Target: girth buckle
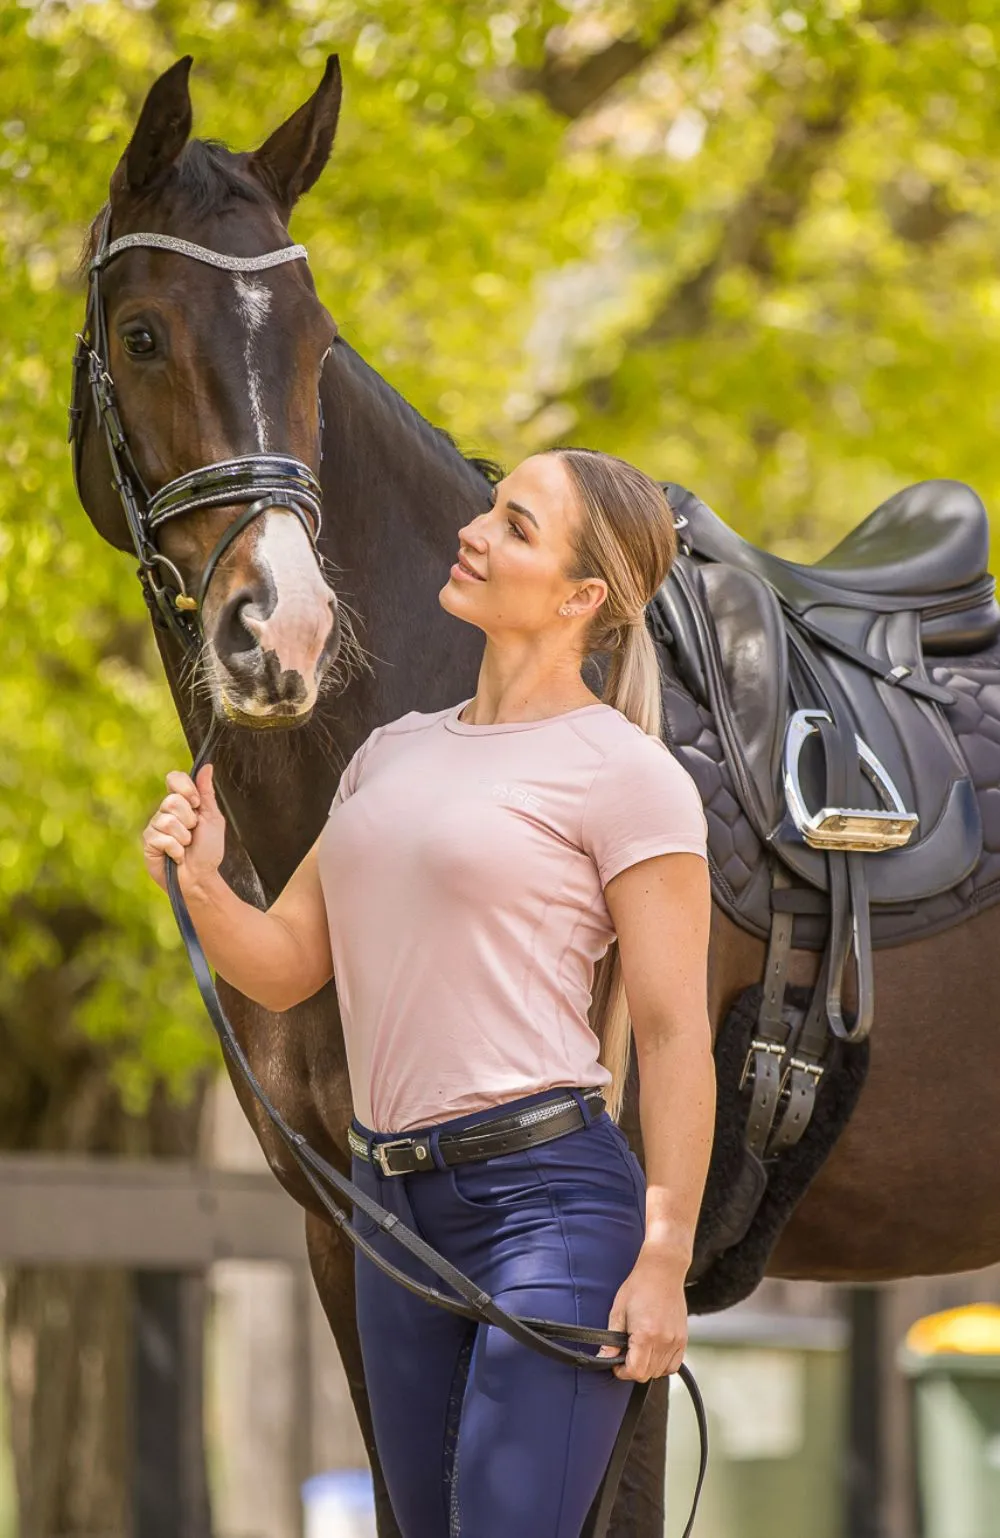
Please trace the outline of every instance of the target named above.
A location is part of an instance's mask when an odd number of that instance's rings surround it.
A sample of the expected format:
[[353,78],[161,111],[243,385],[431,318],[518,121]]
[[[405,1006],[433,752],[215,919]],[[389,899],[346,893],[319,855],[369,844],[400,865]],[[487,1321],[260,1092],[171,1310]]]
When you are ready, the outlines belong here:
[[755,1079],[755,1060],[756,1054],[760,1053],[780,1058],[784,1057],[786,1049],[784,1045],[755,1038],[751,1042],[746,1055],[738,1088],[741,1091]]

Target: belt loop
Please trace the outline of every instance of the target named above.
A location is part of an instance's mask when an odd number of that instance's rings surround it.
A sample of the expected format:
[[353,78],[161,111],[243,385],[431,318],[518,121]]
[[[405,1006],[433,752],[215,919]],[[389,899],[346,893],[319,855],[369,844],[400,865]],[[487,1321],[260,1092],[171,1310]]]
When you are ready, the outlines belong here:
[[590,1127],[592,1120],[590,1108],[581,1090],[571,1087],[567,1087],[567,1091],[573,1098],[576,1102],[582,1116],[584,1127]]
[[428,1144],[435,1167],[439,1170],[447,1171],[450,1167],[445,1162],[439,1150],[439,1145],[440,1131],[436,1128],[431,1130],[428,1136]]

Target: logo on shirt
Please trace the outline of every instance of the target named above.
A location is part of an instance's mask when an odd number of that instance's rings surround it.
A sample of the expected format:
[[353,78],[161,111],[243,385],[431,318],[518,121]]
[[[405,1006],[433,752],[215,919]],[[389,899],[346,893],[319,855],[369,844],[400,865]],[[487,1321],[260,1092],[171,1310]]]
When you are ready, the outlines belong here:
[[508,804],[516,805],[526,810],[536,811],[540,809],[542,804],[540,798],[520,786],[499,782],[493,784],[491,788],[491,794],[494,799],[502,801]]

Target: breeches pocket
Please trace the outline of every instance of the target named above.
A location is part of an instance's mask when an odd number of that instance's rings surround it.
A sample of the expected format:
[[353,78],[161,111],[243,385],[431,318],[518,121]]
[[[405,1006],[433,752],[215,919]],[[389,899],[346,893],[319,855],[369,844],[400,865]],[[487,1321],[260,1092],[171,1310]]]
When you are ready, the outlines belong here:
[[559,1214],[600,1217],[604,1213],[633,1207],[644,1222],[645,1184],[639,1163],[628,1147],[627,1142],[610,1118],[601,1118],[594,1124],[532,1148],[451,1167],[450,1176],[456,1196],[463,1205],[484,1214],[537,1213],[551,1218]]

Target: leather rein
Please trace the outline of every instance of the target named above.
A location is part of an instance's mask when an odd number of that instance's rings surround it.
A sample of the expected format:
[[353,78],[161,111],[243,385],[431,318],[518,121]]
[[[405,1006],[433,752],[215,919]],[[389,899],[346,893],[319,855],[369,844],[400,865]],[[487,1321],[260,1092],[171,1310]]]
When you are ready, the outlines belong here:
[[[88,277],[86,320],[74,353],[69,428],[76,488],[80,494],[82,408],[80,398],[85,378],[91,389],[95,419],[103,429],[112,475],[139,563],[137,573],[154,622],[170,630],[189,654],[197,655],[203,643],[202,608],[220,558],[247,524],[273,507],[286,508],[303,523],[316,556],[322,515],[320,482],[310,467],[292,456],[272,453],[242,455],[187,472],[151,495],[139,474],[123,428],[112,377],[101,275],[110,260],[133,248],[163,249],[232,272],[259,271],[308,256],[305,247],[293,244],[255,257],[232,257],[162,233],[134,233],[110,241],[110,207],[106,210]],[[252,1092],[334,1225],[374,1266],[422,1300],[480,1324],[490,1324],[544,1356],[589,1371],[607,1371],[627,1360],[628,1333],[508,1313],[474,1282],[320,1155],[282,1116],[259,1081],[222,1006],[210,968],[181,891],[176,863],[166,860],[168,896],[201,997],[227,1059]],[[224,532],[205,563],[196,595],[189,594],[179,569],[156,547],[156,532],[170,519],[205,508],[243,503],[245,509]],[[588,1538],[605,1538],[629,1446],[652,1380],[635,1381],[586,1533]],[[348,1213],[333,1201],[331,1190],[352,1204],[453,1291],[456,1297],[420,1282],[382,1256],[351,1224]],[[690,1538],[707,1468],[708,1430],[703,1401],[691,1371],[682,1363],[677,1370],[692,1400],[700,1437],[700,1461],[692,1508],[681,1538]],[[221,726],[215,717],[190,770],[192,779],[208,760]],[[617,1346],[616,1355],[599,1358],[564,1343]],[[239,833],[222,797],[217,794],[235,834]]]

